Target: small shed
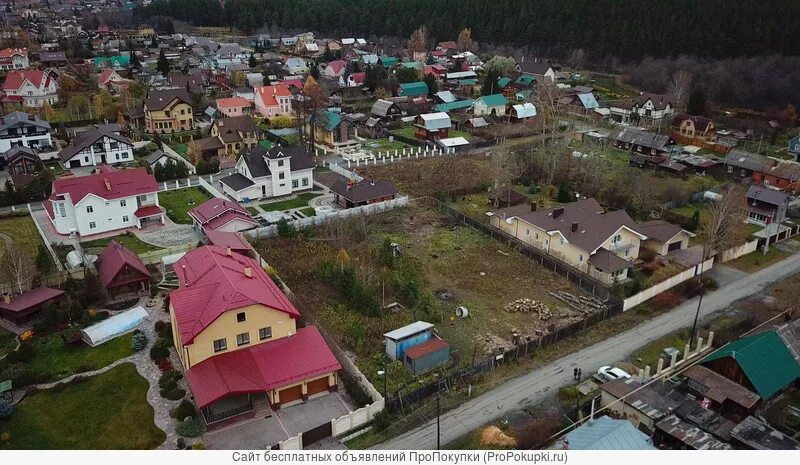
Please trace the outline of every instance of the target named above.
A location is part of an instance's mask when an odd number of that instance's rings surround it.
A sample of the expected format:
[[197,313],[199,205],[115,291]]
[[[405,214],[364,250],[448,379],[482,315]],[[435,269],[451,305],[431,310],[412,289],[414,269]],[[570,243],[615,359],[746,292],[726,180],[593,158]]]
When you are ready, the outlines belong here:
[[406,350],[410,348],[428,341],[433,337],[432,330],[434,325],[430,323],[422,321],[418,321],[409,325],[405,326],[384,334],[385,341],[386,353],[394,360],[404,360]]
[[92,326],[85,328],[81,331],[83,341],[90,346],[94,347],[120,336],[133,331],[146,319],[150,318],[144,307],[138,306],[114,315]]
[[530,199],[524,194],[509,187],[504,187],[489,195],[489,200],[491,204],[496,205],[497,208],[504,208],[522,204],[525,203],[530,203]]
[[446,364],[449,358],[449,345],[447,341],[435,337],[425,342],[406,349],[404,362],[407,368],[415,375],[420,375]]
[[20,294],[3,293],[0,303],[0,318],[11,322],[16,325],[22,325],[36,318],[38,314],[48,302],[58,302],[63,298],[65,291],[55,288],[43,287],[39,287]]

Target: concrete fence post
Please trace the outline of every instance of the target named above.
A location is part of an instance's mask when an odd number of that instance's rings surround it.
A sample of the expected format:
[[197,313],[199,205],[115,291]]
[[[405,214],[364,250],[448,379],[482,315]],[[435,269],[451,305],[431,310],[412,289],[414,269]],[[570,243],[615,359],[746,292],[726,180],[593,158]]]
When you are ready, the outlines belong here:
[[165,191],[168,190],[167,182],[164,182],[163,185],[164,185],[164,189]]
[[177,190],[180,186],[179,185],[179,181],[177,180],[175,182],[176,188]]
[[644,373],[644,379],[646,379],[650,378],[651,368],[649,364],[645,366]]
[[670,368],[672,368],[676,365],[677,361],[677,352],[674,352],[671,357],[670,364]]
[[658,359],[656,375],[658,375],[663,371],[664,367],[663,368],[664,361],[663,357]]
[[696,348],[696,352],[699,356],[700,353],[703,349],[703,338],[698,336]]
[[644,377],[644,371],[643,369],[639,369],[638,372],[638,377],[641,379],[645,378]]
[[690,355],[690,345],[691,344],[687,343],[684,348],[683,360],[685,361],[688,360],[688,359]]
[[714,336],[714,332],[712,331],[710,331],[708,337],[707,343],[707,347],[705,348],[711,348]]
[[398,153],[398,151],[399,150],[395,149],[394,154],[395,157],[397,157]]

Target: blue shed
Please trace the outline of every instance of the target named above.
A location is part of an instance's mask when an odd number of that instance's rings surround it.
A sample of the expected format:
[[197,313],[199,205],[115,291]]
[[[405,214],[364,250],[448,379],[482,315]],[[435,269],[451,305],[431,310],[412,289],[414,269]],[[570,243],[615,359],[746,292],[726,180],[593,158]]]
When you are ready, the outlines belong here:
[[423,321],[419,321],[384,334],[385,340],[386,352],[393,360],[404,360],[405,351],[409,348],[423,343],[431,339],[432,335],[431,331],[434,325]]
[[449,344],[444,340],[435,337],[425,342],[406,349],[404,363],[414,376],[422,374],[446,364],[449,358]]
[[800,155],[800,135],[793,137],[790,141],[789,140],[788,151],[791,153],[796,155]]

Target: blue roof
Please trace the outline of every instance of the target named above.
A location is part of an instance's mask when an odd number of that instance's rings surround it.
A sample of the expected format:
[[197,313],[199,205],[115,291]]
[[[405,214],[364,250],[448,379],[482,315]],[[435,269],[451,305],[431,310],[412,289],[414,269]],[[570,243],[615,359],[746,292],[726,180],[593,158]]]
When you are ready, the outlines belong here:
[[566,435],[570,450],[656,450],[649,437],[635,427],[630,421],[621,419],[614,419],[604,416],[587,422]]
[[461,79],[463,80],[459,80],[459,84],[463,86],[468,85],[474,85],[478,82],[477,81],[476,79]]
[[452,102],[439,104],[433,107],[437,111],[441,111],[445,112],[460,109],[468,108],[474,105],[474,100],[470,99],[458,101]]

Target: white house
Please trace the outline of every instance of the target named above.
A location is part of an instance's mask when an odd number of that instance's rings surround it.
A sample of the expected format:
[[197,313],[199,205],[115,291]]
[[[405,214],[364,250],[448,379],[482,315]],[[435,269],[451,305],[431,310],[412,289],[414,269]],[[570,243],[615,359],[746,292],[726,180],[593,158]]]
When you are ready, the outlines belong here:
[[68,168],[88,166],[95,166],[102,163],[111,164],[130,162],[134,161],[133,152],[133,145],[130,140],[105,126],[96,126],[77,134],[70,145],[63,149],[59,154],[62,164]]
[[292,94],[287,85],[283,84],[266,86],[259,86],[254,89],[254,105],[257,112],[264,117],[271,117],[281,115],[290,115],[292,112]]
[[27,48],[7,48],[0,51],[0,70],[23,69],[27,69],[29,65],[28,51]]
[[23,146],[39,150],[48,148],[52,146],[51,127],[49,123],[35,115],[22,112],[13,112],[0,118],[0,153],[6,152],[16,146]]
[[475,116],[488,115],[495,115],[500,116],[506,114],[506,108],[508,101],[506,97],[502,94],[491,94],[493,95],[482,96],[476,100],[473,107]]
[[286,59],[285,68],[289,74],[294,75],[302,75],[308,73],[309,70],[307,62],[303,58],[294,57]]
[[275,146],[268,150],[260,146],[256,146],[248,153],[239,158],[235,166],[236,172],[220,180],[223,192],[238,201],[284,196],[300,191],[308,190],[313,187],[313,173],[314,163],[310,155],[304,148],[296,146],[285,147]]
[[671,117],[675,112],[671,97],[667,95],[644,93],[633,99],[616,101],[610,104],[609,107],[611,118],[619,122],[628,123],[639,125],[645,125],[658,124],[666,118]]
[[42,107],[46,101],[51,105],[58,103],[58,84],[54,75],[49,72],[38,70],[10,70],[3,85],[3,91],[5,95],[2,102],[9,103],[20,103],[26,107]]
[[524,74],[534,77],[538,83],[554,83],[556,75],[554,70],[548,61],[539,61],[535,59],[530,59],[526,60],[523,56],[517,66],[518,70]]
[[164,212],[158,202],[158,186],[154,177],[143,168],[119,170],[105,164],[94,175],[57,178],[53,183],[52,194],[43,204],[50,220],[58,233],[64,235],[78,234],[82,236],[86,236],[134,227],[141,228],[149,221],[164,222]]

